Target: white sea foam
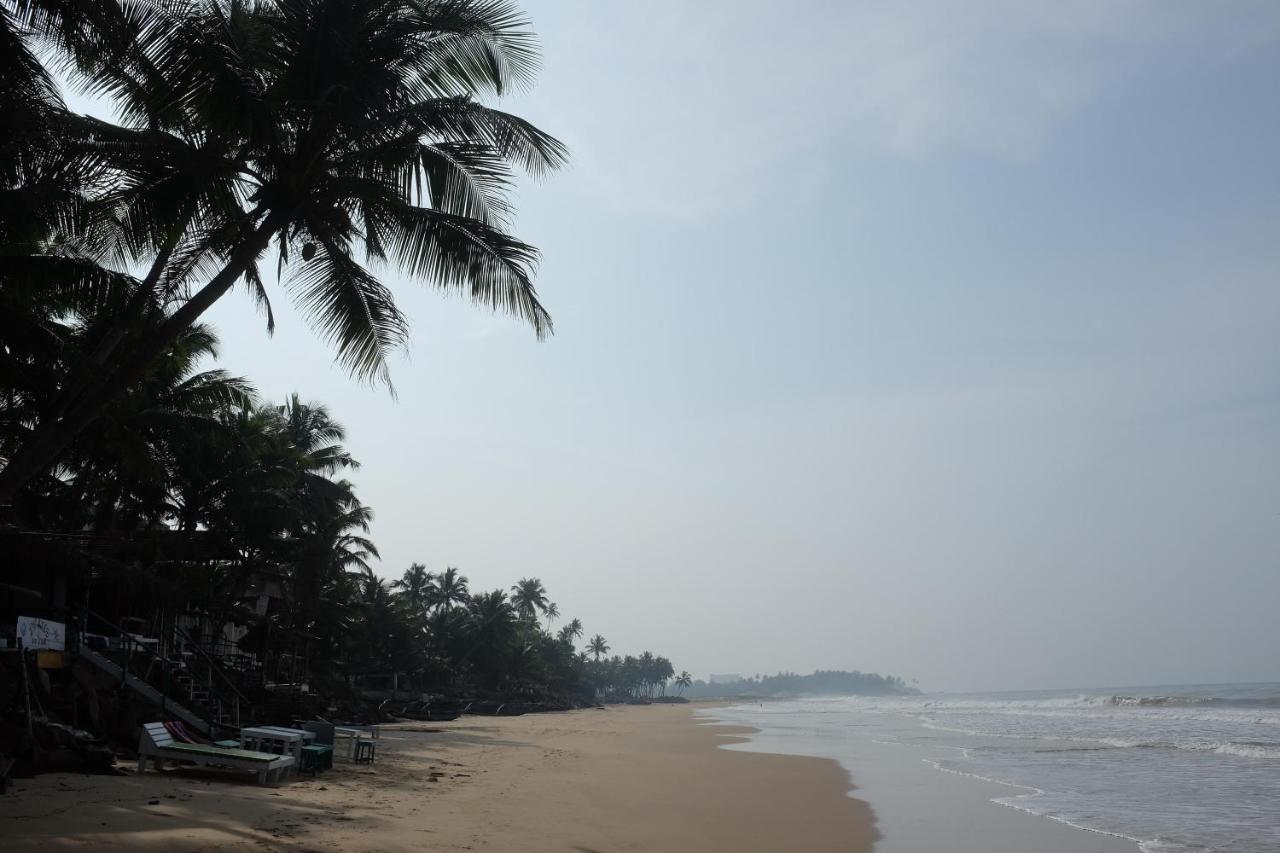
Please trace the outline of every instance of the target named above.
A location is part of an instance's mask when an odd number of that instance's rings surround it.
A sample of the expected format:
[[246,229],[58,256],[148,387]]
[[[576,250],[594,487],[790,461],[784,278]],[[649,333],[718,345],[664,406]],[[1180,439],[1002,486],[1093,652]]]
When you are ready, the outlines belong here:
[[1257,744],[1227,743],[1214,746],[1213,751],[1219,754],[1262,759],[1280,759],[1280,744]]
[[1002,694],[823,699],[773,703],[748,709],[756,726],[844,739],[861,730],[870,740],[920,750],[931,766],[943,771],[1018,789],[996,802],[1077,827],[1138,841],[1144,853],[1215,850],[1233,853],[1278,853],[1280,847],[1280,741],[1280,684]]

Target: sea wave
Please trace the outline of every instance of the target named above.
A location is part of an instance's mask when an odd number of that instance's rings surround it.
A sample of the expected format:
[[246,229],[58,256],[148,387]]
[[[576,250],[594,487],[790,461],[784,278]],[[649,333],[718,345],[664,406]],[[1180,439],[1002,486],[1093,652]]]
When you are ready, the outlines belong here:
[[[918,754],[920,760],[937,770],[1003,786],[991,792],[997,803],[1077,827],[1135,840],[1144,853],[1163,853],[1217,850],[1244,853],[1280,852],[1280,825],[1276,825],[1274,807],[1280,792],[1280,683],[991,694],[961,694],[782,702],[742,709],[748,718],[776,736],[789,731],[809,744],[829,736],[836,744],[867,737],[867,746],[892,743]],[[842,746],[831,755],[851,756]]]
[[1268,759],[1280,759],[1280,744],[1276,744],[1255,742],[1251,743],[1230,742],[1224,744],[1220,744],[1213,747],[1213,751],[1220,754],[1251,758]]
[[1280,697],[1207,697],[1171,695],[1163,696],[1139,696],[1127,695],[1093,696],[1081,694],[1075,701],[1083,705],[1106,705],[1120,707],[1193,707],[1213,706],[1233,708],[1280,708]]
[[1025,718],[1097,720],[1106,719],[1241,724],[1280,728],[1280,699],[1260,698],[1242,700],[1211,697],[1106,695],[1082,695],[1066,697],[986,700],[953,698],[896,702],[892,704],[879,703],[877,710],[917,716],[931,728],[968,734],[992,734],[987,727],[973,724],[986,718]]
[[1214,697],[1160,696],[1134,696],[1126,695],[1094,696],[1082,695],[1076,700],[1084,704],[1096,704],[1118,706],[1138,706],[1157,707],[1198,705],[1218,703],[1224,701]]

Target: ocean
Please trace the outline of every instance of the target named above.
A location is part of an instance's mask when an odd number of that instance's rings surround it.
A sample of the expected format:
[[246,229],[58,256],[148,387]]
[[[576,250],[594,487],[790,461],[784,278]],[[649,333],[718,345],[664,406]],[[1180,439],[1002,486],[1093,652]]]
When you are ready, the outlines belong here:
[[[713,711],[716,718],[761,729],[746,748],[830,757],[843,762],[861,787],[859,758],[895,750],[939,773],[958,774],[1007,786],[992,802],[1082,828],[1133,840],[1144,853],[1219,851],[1226,853],[1277,853],[1280,849],[1280,683],[1125,688],[872,698],[868,697],[813,698],[745,704]],[[875,784],[857,792],[877,808]],[[885,824],[886,841],[893,837],[893,825]]]

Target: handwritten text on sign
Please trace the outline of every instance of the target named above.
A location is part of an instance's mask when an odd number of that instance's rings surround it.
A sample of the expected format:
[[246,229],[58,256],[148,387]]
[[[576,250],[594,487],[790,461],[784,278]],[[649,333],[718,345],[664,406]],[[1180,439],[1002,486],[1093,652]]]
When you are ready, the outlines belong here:
[[18,640],[25,649],[56,650],[60,651],[65,649],[65,627],[63,623],[50,621],[32,617],[18,616],[17,621],[16,632]]

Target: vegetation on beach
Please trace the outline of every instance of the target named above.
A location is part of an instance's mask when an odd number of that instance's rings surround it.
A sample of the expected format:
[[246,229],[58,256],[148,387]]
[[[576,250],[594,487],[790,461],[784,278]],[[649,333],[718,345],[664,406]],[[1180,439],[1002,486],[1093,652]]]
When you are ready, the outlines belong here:
[[546,615],[559,610],[538,578],[521,578],[508,593],[502,589],[470,594],[470,580],[451,566],[437,575],[416,562],[389,588],[372,578],[373,596],[387,603],[377,615],[389,641],[381,672],[390,666],[413,677],[415,686],[442,693],[477,687],[526,695],[553,696],[583,701],[600,699],[625,700],[663,692],[674,671],[669,660],[646,651],[639,655],[592,660],[588,649],[578,650],[573,643],[584,633],[581,621],[575,618],[553,631],[554,615],[543,624]]
[[[453,566],[434,574],[416,562],[392,583],[373,573],[377,547],[367,536],[372,515],[345,476],[360,464],[344,447],[345,431],[324,406],[295,396],[279,404],[264,402],[249,381],[197,366],[216,353],[217,339],[208,329],[196,328],[155,366],[146,379],[107,409],[109,415],[81,434],[55,476],[40,479],[24,495],[23,514],[44,531],[75,531],[86,561],[79,589],[96,607],[109,608],[113,591],[126,590],[128,613],[181,613],[196,617],[213,632],[226,621],[249,626],[238,647],[259,656],[273,680],[292,680],[309,672],[328,695],[349,695],[361,676],[394,675],[401,689],[454,693],[480,690],[570,701],[635,697],[661,690],[672,673],[670,661],[647,652],[637,656],[601,658],[610,646],[599,633],[580,651],[573,646],[585,633],[579,618],[552,628],[557,608],[539,578],[522,578],[508,590],[473,591],[471,580]],[[91,321],[62,321],[45,319],[65,343],[59,352],[76,353]],[[247,608],[261,591],[264,577],[277,586],[277,605],[258,615]],[[121,552],[136,558],[122,565]]]
[[[224,625],[240,625],[239,649],[257,654],[274,682],[323,681],[333,691],[350,690],[358,676],[385,675],[418,691],[491,691],[581,699],[663,696],[675,673],[669,660],[649,652],[617,656],[600,633],[578,648],[586,629],[576,617],[555,628],[560,610],[538,578],[522,577],[509,588],[478,591],[456,567],[434,573],[415,562],[392,584],[373,572],[372,514],[347,477],[359,464],[344,447],[344,430],[324,406],[301,397],[264,401],[249,380],[212,367],[219,339],[200,317],[231,290],[240,287],[259,305],[271,330],[276,292],[285,292],[334,348],[339,364],[360,380],[390,382],[388,360],[409,334],[384,269],[519,317],[543,336],[552,324],[532,285],[537,250],[513,236],[511,192],[517,172],[546,175],[567,161],[563,145],[525,120],[483,103],[529,83],[538,64],[536,44],[523,17],[505,0],[106,0],[90,3],[0,0],[0,416],[0,525],[16,541],[45,543],[72,572],[73,606],[117,604],[110,617],[142,617],[153,626],[195,618],[205,637],[225,637]],[[114,121],[74,113],[62,100],[54,70],[112,106]],[[682,672],[675,687],[697,693],[697,684]]]
[[[121,603],[111,616],[146,616],[152,624],[195,615],[214,637],[229,623],[249,627],[239,646],[262,657],[276,680],[325,679],[337,690],[357,675],[387,673],[421,689],[492,689],[585,697],[653,692],[671,668],[654,655],[602,660],[607,644],[597,635],[592,660],[574,648],[584,629],[577,618],[552,631],[558,610],[537,578],[522,578],[511,591],[474,592],[456,568],[435,575],[416,563],[392,586],[372,572],[378,549],[367,535],[372,514],[346,477],[358,464],[343,447],[344,431],[323,405],[302,400],[263,401],[249,381],[210,366],[219,342],[200,316],[233,288],[244,289],[274,327],[273,299],[283,291],[333,346],[340,365],[360,380],[390,382],[388,359],[409,335],[384,269],[521,318],[541,337],[552,323],[533,287],[537,250],[513,236],[511,192],[517,172],[543,176],[566,163],[566,148],[535,125],[484,103],[530,84],[538,64],[537,44],[523,16],[506,0],[107,0],[91,3],[2,0],[0,15],[0,443],[0,525],[23,542],[55,543],[81,605]],[[54,71],[111,106],[114,121],[77,114],[65,105]],[[265,614],[248,606],[274,589]]]
[[[175,350],[208,308],[238,285],[260,304],[271,329],[273,291],[282,288],[335,349],[339,363],[360,379],[389,381],[388,357],[406,340],[409,328],[392,291],[376,273],[384,267],[523,319],[540,335],[551,332],[551,319],[532,287],[537,250],[512,235],[510,190],[517,169],[538,176],[561,167],[567,154],[559,142],[523,119],[481,103],[530,83],[538,63],[536,44],[521,14],[502,0],[244,0],[113,0],[71,4],[46,0],[6,0],[0,8],[0,105],[7,126],[0,147],[0,239],[6,309],[15,312],[5,335],[37,349],[4,352],[9,383],[0,506],[11,505],[31,482],[48,477],[79,437]],[[114,123],[68,111],[39,50],[89,92],[108,99],[119,119]],[[47,369],[45,353],[65,340],[41,321],[70,314],[85,332],[80,351]]]
[[738,696],[815,695],[843,696],[848,695],[908,695],[920,692],[899,677],[854,671],[820,670],[807,675],[788,672],[769,676],[757,676],[725,682],[692,681],[686,695],[692,698],[722,698]]

